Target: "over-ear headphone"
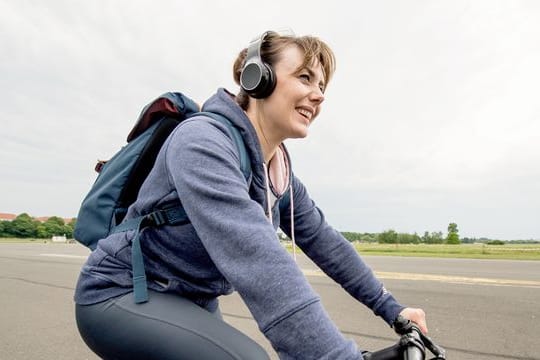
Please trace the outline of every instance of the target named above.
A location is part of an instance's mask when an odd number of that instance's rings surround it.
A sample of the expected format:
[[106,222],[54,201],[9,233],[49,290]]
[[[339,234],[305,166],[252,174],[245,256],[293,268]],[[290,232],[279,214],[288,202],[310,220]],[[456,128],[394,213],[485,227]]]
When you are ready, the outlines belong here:
[[245,63],[240,76],[240,87],[250,96],[257,99],[265,98],[270,96],[276,85],[276,81],[274,73],[270,65],[264,62],[261,57],[261,47],[266,37],[273,32],[267,31],[257,38],[250,42],[247,52]]

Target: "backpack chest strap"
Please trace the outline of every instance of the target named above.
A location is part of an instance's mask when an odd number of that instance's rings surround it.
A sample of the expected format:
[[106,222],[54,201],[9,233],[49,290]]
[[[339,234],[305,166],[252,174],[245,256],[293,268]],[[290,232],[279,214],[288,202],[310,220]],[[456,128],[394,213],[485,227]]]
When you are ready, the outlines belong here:
[[140,239],[141,230],[149,226],[158,227],[164,225],[181,225],[189,223],[189,220],[182,205],[176,207],[155,211],[149,214],[126,220],[114,228],[110,233],[118,233],[135,230],[136,234],[132,242],[131,252],[132,260],[133,286],[135,303],[143,303],[148,301],[147,283],[141,246]]

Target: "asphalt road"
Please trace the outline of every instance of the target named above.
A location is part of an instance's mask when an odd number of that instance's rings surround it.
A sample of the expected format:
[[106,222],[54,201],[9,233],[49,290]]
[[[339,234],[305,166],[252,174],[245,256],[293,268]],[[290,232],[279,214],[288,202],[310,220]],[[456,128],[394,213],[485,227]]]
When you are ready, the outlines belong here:
[[[448,358],[464,360],[511,359],[540,359],[540,261],[470,260],[387,257],[367,256],[364,261],[370,264],[389,290],[404,304],[425,308],[428,315],[429,336],[447,349]],[[0,360],[37,359],[49,360],[98,359],[86,347],[79,337],[74,321],[72,294],[79,270],[88,252],[83,246],[56,244],[0,244]],[[356,302],[337,285],[318,271],[315,266],[304,257],[300,256],[298,262],[312,285],[319,294],[331,317],[346,336],[353,339],[363,348],[372,350],[393,344],[397,339],[392,330],[369,310]],[[238,296],[222,297],[221,304],[225,320],[237,327],[263,345],[273,357],[277,358]]]

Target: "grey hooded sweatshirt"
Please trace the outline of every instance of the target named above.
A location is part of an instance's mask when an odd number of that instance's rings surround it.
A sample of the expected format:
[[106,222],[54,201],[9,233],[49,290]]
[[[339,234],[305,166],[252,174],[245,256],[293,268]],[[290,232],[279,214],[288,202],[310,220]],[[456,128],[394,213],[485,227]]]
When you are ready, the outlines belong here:
[[[362,359],[360,352],[353,341],[345,339],[323,309],[319,299],[292,257],[279,242],[275,232],[279,226],[290,237],[293,223],[296,243],[326,274],[338,283],[350,294],[391,325],[403,308],[385,288],[344,237],[325,222],[324,215],[311,199],[301,181],[290,171],[288,190],[292,186],[293,201],[279,204],[284,195],[276,192],[268,181],[262,153],[255,130],[244,112],[225,89],[221,89],[204,104],[203,110],[223,115],[239,128],[245,142],[252,166],[252,177],[246,181],[241,171],[238,151],[227,127],[209,117],[197,116],[181,123],[169,137],[160,152],[153,169],[142,186],[137,200],[129,209],[127,218],[147,214],[157,207],[178,203],[180,198],[191,223],[186,225],[144,229],[140,237],[149,288],[186,297],[212,312],[216,310],[219,296],[229,294],[235,290],[240,294],[262,331],[282,359]],[[97,249],[92,252],[82,269],[75,293],[75,301],[81,305],[92,304],[132,291],[131,264],[131,241],[134,231],[111,235],[99,241]],[[283,151],[289,168],[288,155]],[[268,214],[269,202],[273,214]]]

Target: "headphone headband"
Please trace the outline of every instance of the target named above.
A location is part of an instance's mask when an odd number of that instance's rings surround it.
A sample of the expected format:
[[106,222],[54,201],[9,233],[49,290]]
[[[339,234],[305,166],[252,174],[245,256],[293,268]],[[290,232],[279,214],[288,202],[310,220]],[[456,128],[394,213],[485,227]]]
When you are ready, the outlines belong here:
[[250,58],[257,58],[262,60],[261,55],[261,48],[263,43],[265,39],[271,32],[272,31],[266,31],[259,36],[253,39],[250,43],[248,47],[246,58],[246,64]]

